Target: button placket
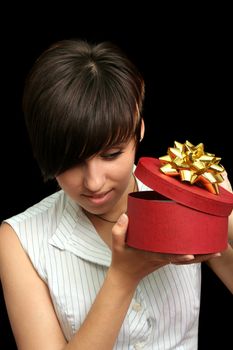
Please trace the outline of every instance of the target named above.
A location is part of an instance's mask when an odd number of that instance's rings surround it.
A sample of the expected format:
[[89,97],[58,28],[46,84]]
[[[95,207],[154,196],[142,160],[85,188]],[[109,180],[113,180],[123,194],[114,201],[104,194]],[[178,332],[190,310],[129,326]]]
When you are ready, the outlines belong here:
[[145,349],[146,343],[147,345],[150,340],[151,332],[151,325],[149,321],[148,323],[148,312],[147,307],[145,303],[143,294],[142,294],[140,286],[138,286],[136,290],[133,298],[131,302],[131,312],[129,312],[129,320],[132,327],[131,343],[132,349],[138,350],[143,349]]

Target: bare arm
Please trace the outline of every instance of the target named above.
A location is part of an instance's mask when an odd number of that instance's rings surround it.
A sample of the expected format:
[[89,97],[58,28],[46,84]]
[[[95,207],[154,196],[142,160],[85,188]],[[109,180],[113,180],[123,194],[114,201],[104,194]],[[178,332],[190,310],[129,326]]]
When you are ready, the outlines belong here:
[[[229,215],[228,235],[229,243],[227,249],[223,252],[221,253],[221,257],[217,259],[212,259],[207,262],[207,263],[226,286],[233,294],[233,210],[230,216]],[[232,189],[230,183],[227,178],[227,177],[225,173],[225,180],[222,184],[222,186],[226,189],[230,191],[232,191]]]
[[54,311],[46,285],[40,278],[34,269],[30,261],[24,251],[16,235],[11,227],[4,223],[0,229],[0,274],[5,300],[10,321],[17,344],[19,350],[40,349],[61,350],[66,343]]

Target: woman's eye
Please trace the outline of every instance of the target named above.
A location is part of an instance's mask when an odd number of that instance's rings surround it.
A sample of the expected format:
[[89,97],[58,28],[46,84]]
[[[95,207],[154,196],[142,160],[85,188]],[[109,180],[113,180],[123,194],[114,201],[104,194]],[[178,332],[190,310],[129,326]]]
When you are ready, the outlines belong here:
[[107,159],[112,159],[116,158],[122,154],[124,152],[120,151],[116,151],[118,152],[112,152],[104,154],[101,155],[102,158]]

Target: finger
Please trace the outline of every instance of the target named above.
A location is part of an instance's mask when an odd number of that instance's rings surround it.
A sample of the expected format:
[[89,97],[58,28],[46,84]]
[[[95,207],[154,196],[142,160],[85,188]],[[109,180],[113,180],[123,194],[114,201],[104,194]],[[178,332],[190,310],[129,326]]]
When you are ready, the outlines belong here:
[[192,261],[194,260],[195,256],[191,254],[182,254],[184,255],[176,254],[166,254],[158,253],[158,256],[160,260],[168,264],[169,263],[180,263]]
[[211,254],[197,255],[195,257],[195,261],[198,262],[203,262],[211,259],[216,258],[221,256],[221,253],[213,253],[215,254]]
[[170,257],[170,263],[183,263],[193,261],[195,258],[195,256],[191,254],[187,254],[185,255],[175,255],[174,257],[174,255]]
[[114,246],[124,246],[125,244],[125,240],[128,224],[128,217],[124,212],[119,218],[116,224],[113,226],[112,231],[112,242]]
[[204,262],[211,259],[216,258],[221,256],[221,253],[216,253],[212,254],[207,254],[199,255],[195,255],[195,258],[192,260],[188,261],[184,262],[186,261],[179,263],[181,262],[178,262],[174,263],[178,265],[181,264],[186,264],[199,263]]

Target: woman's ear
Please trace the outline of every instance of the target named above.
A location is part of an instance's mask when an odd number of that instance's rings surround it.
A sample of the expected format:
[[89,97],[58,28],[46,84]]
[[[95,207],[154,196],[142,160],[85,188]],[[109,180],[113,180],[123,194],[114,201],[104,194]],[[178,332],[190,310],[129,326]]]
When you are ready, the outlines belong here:
[[141,142],[144,136],[145,130],[145,125],[144,120],[142,117],[141,123],[141,127],[140,138],[140,142]]

